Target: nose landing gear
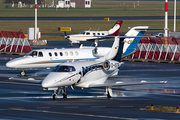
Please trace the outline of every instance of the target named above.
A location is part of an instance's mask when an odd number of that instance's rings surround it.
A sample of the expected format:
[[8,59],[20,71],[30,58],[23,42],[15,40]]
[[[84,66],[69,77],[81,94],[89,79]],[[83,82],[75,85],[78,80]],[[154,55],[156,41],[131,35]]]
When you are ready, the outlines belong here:
[[67,91],[65,87],[63,88],[59,88],[59,89],[58,94],[57,93],[56,95],[56,90],[54,90],[54,92],[52,96],[54,101],[55,99],[56,101],[57,95],[60,94],[61,90],[62,92],[63,98],[67,98]]

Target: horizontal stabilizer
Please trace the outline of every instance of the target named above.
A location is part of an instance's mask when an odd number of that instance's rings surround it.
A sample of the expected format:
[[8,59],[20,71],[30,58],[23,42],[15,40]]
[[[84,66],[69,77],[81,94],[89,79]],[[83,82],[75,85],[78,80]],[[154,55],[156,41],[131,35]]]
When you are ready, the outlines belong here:
[[164,30],[164,28],[150,28],[146,29],[138,28],[140,29],[136,28],[135,30]]

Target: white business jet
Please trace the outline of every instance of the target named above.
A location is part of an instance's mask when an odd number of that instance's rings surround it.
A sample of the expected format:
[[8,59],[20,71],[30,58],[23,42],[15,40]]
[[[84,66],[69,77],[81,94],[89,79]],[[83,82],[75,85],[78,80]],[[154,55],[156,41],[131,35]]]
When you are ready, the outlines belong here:
[[97,46],[98,42],[98,40],[102,40],[107,39],[104,37],[109,36],[115,36],[119,35],[119,31],[123,22],[122,20],[118,20],[112,28],[108,31],[89,31],[91,30],[81,32],[81,33],[76,34],[66,35],[66,31],[64,37],[65,38],[70,41],[72,47],[72,43],[80,43],[84,41],[93,41],[95,42],[95,46]]
[[[111,48],[107,47],[82,47],[82,46],[79,48],[73,48],[53,49],[44,49],[34,50],[29,53],[23,57],[17,58],[6,63],[6,66],[10,68],[21,69],[23,69],[20,74],[23,75],[25,75],[24,69],[35,68],[49,68],[54,67],[60,63],[63,62],[69,62],[81,60],[94,60],[104,56],[109,52]],[[141,38],[125,38],[124,41],[124,45],[122,57],[124,57],[134,53],[137,46]],[[125,35],[126,36],[143,36],[145,32],[148,28],[148,26],[138,26],[130,29]]]
[[[75,88],[73,87],[78,87],[82,89],[87,88],[103,87],[106,88],[106,93],[108,98],[109,98],[113,95],[112,91],[112,87],[122,86],[137,85],[145,84],[162,83],[166,83],[166,81],[158,81],[153,82],[153,81],[149,82],[145,81],[137,82],[124,82],[106,83],[108,77],[112,76],[117,75],[120,67],[122,63],[120,63],[124,41],[122,38],[138,37],[136,36],[117,36],[119,37],[115,37],[115,40],[111,49],[105,56],[94,61],[85,61],[67,62],[58,64],[42,81],[40,80],[32,80],[34,79],[25,80],[23,81],[34,83],[32,82],[41,84],[44,90],[54,90],[53,99],[55,100],[57,96],[56,92],[57,92],[58,89],[58,93],[62,92],[63,96],[63,98],[67,98],[67,92],[66,88],[70,85],[73,90]],[[20,78],[9,78],[14,80],[18,80]],[[143,36],[138,36],[141,37]]]

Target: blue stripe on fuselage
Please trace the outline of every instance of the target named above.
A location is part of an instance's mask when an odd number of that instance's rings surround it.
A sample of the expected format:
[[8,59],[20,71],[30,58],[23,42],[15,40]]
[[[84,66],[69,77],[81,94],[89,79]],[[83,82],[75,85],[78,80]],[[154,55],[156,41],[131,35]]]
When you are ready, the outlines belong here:
[[[127,49],[123,54],[122,57],[132,54],[135,50],[138,44],[141,39],[142,38],[134,38],[134,39],[131,43]],[[138,33],[137,36],[143,36],[145,32],[146,31],[142,31]]]
[[49,63],[47,62],[51,63],[53,62],[57,62],[60,61],[58,62],[63,61],[71,61],[75,60],[73,61],[86,60],[95,60],[99,58],[83,58],[81,59],[60,59],[52,60],[42,61],[36,62],[36,64],[39,63]]

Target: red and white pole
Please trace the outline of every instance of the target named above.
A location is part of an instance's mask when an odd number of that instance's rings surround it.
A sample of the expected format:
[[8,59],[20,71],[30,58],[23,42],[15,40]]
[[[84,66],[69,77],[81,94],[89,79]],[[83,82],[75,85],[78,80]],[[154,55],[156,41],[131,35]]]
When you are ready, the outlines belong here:
[[37,39],[37,0],[35,0],[35,32],[34,35],[36,41]]
[[168,37],[168,0],[165,0],[165,29],[164,27],[165,31],[165,35],[163,36]]
[[137,2],[139,7],[139,0]]
[[176,32],[176,0],[174,0],[174,32]]

